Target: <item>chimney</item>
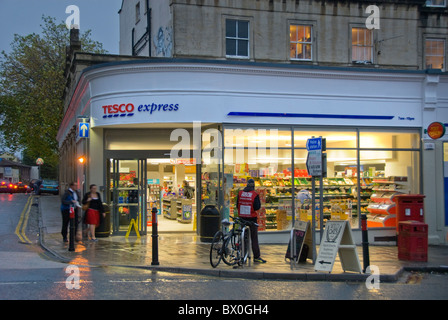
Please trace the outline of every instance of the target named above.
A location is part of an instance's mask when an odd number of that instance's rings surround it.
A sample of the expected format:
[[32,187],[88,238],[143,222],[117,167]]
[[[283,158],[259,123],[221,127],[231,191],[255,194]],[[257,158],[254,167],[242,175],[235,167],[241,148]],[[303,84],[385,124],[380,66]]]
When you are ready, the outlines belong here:
[[81,51],[81,43],[79,39],[79,29],[75,28],[71,28],[70,31],[70,53],[74,53],[76,51]]

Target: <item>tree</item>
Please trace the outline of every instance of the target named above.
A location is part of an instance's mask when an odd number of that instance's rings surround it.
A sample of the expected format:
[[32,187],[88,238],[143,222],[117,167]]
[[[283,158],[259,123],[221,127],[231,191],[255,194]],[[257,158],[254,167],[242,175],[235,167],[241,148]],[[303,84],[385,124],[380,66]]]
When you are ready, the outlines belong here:
[[[11,47],[11,53],[7,54],[3,50],[0,55],[0,134],[3,134],[3,145],[13,151],[24,150],[29,157],[34,159],[41,157],[45,159],[45,165],[51,167],[55,177],[59,158],[56,137],[63,115],[63,97],[65,85],[65,79],[64,75],[66,60],[66,48],[69,44],[70,34],[64,23],[57,24],[54,18],[42,16],[43,24],[41,34],[33,33],[27,36],[15,35]],[[91,31],[89,30],[80,36],[83,52],[106,53],[101,43],[91,40]]]

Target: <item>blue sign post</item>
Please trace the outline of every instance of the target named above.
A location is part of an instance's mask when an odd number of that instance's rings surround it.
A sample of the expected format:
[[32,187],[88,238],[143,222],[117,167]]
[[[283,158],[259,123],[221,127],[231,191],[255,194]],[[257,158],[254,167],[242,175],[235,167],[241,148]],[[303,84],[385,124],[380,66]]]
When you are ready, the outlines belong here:
[[307,158],[306,165],[308,172],[311,176],[322,176],[322,138],[320,137],[318,138],[312,138],[308,139],[306,145],[308,152]]
[[79,138],[89,138],[89,134],[90,124],[85,122],[80,122],[79,125],[78,130],[79,134]]
[[307,151],[317,150],[321,150],[322,148],[322,137],[317,137],[319,138],[313,138],[307,139],[306,148],[307,146]]

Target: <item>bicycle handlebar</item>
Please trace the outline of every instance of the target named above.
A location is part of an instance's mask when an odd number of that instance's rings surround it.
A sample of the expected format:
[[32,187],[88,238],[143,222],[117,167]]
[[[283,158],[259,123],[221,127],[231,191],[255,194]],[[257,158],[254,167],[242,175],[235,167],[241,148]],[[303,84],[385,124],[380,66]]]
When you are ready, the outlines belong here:
[[239,217],[233,217],[231,216],[229,217],[236,221],[242,224],[243,225],[253,225],[257,227],[260,226],[256,223],[251,221],[247,221],[242,219]]

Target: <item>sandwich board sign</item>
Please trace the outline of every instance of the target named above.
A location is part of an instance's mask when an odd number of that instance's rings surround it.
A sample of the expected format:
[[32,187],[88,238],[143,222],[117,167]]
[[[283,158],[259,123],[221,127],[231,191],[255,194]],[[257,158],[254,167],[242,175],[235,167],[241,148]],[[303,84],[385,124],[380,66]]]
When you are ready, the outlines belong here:
[[308,245],[308,249],[306,258],[312,259],[312,248],[311,227],[309,221],[295,221],[293,229],[291,231],[291,235],[286,254],[284,259],[290,259],[290,262],[298,262],[301,256],[304,245]]
[[315,271],[327,272],[331,273],[337,254],[339,253],[340,262],[344,271],[349,271],[362,273],[361,267],[355,243],[354,242],[350,225],[348,221],[327,221],[319,249],[319,252],[314,267]]

